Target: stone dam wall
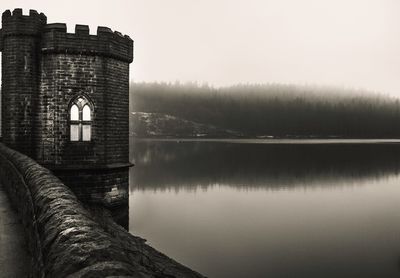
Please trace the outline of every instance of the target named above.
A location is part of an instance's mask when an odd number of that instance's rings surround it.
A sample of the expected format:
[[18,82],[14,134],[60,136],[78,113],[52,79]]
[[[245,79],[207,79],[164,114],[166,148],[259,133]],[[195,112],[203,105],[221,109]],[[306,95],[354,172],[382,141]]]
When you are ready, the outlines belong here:
[[11,149],[0,143],[0,182],[6,189],[13,205],[17,209],[23,224],[32,258],[32,277],[156,277],[177,278],[204,277],[171,259],[146,244],[144,239],[133,236],[112,221],[103,209],[86,209],[69,188],[50,172],[28,157]]

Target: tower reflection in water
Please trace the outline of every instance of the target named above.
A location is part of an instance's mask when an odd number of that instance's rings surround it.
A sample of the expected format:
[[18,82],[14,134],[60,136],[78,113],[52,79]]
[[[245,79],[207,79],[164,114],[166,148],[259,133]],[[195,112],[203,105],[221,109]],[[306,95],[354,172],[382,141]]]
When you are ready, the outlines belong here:
[[99,212],[101,210],[103,215],[110,215],[115,222],[126,229],[129,227],[129,168],[124,166],[123,168],[113,169],[100,169],[75,170],[67,171],[65,170],[53,171],[75,194],[82,203],[86,207],[90,210]]

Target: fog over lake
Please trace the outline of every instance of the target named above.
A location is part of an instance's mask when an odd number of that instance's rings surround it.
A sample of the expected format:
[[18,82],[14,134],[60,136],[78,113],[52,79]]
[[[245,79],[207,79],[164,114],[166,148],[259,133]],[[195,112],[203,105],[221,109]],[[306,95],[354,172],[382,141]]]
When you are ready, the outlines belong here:
[[67,22],[68,32],[74,32],[74,23],[89,24],[92,35],[96,33],[97,25],[108,26],[132,37],[135,42],[135,60],[131,67],[131,79],[137,82],[163,81],[170,82],[180,81],[185,82],[191,81],[204,82],[217,86],[223,86],[241,83],[264,83],[315,84],[362,88],[400,96],[400,59],[398,53],[400,46],[400,18],[398,14],[400,2],[395,0],[240,0],[234,2],[227,0],[174,0],[164,1],[160,0],[62,1],[39,0],[34,2],[23,0],[2,0],[2,10],[22,7],[26,13],[30,7],[49,15],[48,22]]

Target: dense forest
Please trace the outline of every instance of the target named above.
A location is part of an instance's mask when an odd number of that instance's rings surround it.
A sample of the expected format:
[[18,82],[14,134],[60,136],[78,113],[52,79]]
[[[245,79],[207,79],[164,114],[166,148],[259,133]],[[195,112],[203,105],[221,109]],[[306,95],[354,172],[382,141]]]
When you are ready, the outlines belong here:
[[162,113],[201,123],[208,124],[237,131],[248,136],[301,137],[323,137],[364,138],[400,138],[400,105],[398,99],[386,95],[360,90],[353,90],[329,87],[283,85],[270,84],[266,85],[239,85],[228,87],[216,88],[205,85],[172,83],[133,83],[131,87],[131,111],[140,112]]

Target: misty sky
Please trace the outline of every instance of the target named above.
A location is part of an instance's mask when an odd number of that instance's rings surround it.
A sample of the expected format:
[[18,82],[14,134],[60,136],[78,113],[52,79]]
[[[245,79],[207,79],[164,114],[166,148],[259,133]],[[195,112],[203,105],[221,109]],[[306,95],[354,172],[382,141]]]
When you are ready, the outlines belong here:
[[334,85],[356,88],[363,88],[400,95],[400,1],[396,0],[218,0],[125,0],[99,1],[1,0],[0,6],[2,10],[21,7],[25,10],[33,8],[47,15],[49,23],[65,21],[68,25],[68,31],[73,32],[75,23],[90,25],[92,34],[98,25],[107,26],[130,36],[135,40],[135,59],[132,66],[131,79],[137,81],[196,81],[218,86],[240,83],[284,83]]

